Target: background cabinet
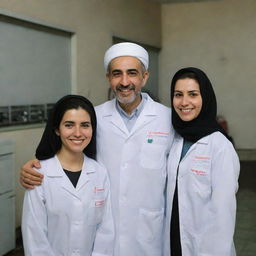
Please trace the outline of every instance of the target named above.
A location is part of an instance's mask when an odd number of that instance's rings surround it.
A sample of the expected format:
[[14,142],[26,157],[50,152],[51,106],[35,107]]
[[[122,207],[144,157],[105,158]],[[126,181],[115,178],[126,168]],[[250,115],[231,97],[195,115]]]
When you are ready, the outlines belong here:
[[0,256],[15,248],[15,180],[14,157],[14,141],[7,139],[0,139]]

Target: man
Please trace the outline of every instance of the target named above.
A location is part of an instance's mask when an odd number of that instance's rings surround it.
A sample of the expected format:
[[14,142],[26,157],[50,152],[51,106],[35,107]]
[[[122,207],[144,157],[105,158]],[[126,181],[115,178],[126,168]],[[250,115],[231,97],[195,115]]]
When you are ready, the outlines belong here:
[[[170,109],[154,101],[146,94],[141,92],[149,77],[148,68],[148,52],[142,47],[133,43],[119,43],[109,48],[105,53],[104,64],[110,86],[116,97],[112,100],[96,107],[98,125],[97,130],[97,159],[107,168],[110,180],[112,205],[116,232],[115,247],[115,256],[159,256],[163,254],[162,245],[164,238],[163,226],[164,222],[166,171],[167,158],[173,139],[173,131],[171,125],[171,114]],[[41,178],[35,178],[31,176],[34,172],[30,170],[32,165],[30,161],[23,169],[21,176],[21,183],[28,188],[33,188],[33,185],[40,184]],[[36,182],[31,182],[32,178]]]

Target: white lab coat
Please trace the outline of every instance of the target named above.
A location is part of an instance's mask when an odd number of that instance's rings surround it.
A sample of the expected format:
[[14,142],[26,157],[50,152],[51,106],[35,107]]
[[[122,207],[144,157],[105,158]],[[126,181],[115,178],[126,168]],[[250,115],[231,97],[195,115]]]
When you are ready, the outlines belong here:
[[43,182],[41,186],[37,186],[35,189],[26,191],[24,200],[22,222],[22,230],[24,247],[26,256],[110,256],[113,252],[114,231],[110,200],[109,183],[105,168],[92,159],[85,156],[82,171],[76,187],[75,188],[63,170],[57,156],[40,162],[41,166],[40,172],[44,174]]
[[116,109],[116,100],[109,101],[97,107],[96,110],[98,123],[97,132],[97,152],[98,160],[106,166],[110,178],[112,205],[116,236],[115,245],[115,256],[161,256],[163,252],[163,231],[165,202],[166,172],[167,158],[174,135],[171,126],[171,114],[170,109],[160,104],[153,101],[148,95],[143,95],[147,98],[144,107],[131,131],[128,131],[120,115]]
[[183,256],[232,256],[236,255],[233,241],[233,236],[235,227],[236,207],[236,199],[235,195],[238,188],[238,179],[240,167],[239,160],[232,144],[228,141],[224,135],[219,132],[216,132],[201,139],[197,143],[193,144],[187,153],[179,163],[183,142],[183,138],[176,134],[170,153],[168,162],[167,208],[165,250],[165,256],[170,256],[170,223],[177,171],[178,167],[178,190],[179,212],[181,243]]

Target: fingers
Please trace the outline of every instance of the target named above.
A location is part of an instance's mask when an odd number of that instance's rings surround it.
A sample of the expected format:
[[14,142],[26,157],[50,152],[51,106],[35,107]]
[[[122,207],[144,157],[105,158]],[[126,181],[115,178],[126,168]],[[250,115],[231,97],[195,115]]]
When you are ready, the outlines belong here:
[[35,167],[40,168],[40,162],[37,160],[32,160],[28,162],[21,168],[20,177],[20,184],[25,188],[30,189],[34,188],[35,185],[39,185],[42,183],[43,175],[37,171],[33,169]]
[[26,170],[22,170],[21,173],[20,178],[22,186],[26,187],[27,188],[29,186],[40,185],[42,183],[43,175],[39,173],[34,170],[30,169],[28,173]]
[[20,178],[20,183],[24,188],[31,189],[35,187],[35,185],[41,185],[42,181],[42,178],[36,177],[29,174],[25,174],[27,175],[21,175]]
[[28,178],[32,181],[42,181],[43,177],[43,175],[37,171],[32,168],[26,169],[22,168],[21,172],[21,176],[23,176],[23,178]]
[[31,184],[24,182],[26,181],[21,178],[23,177],[20,177],[20,183],[22,186],[23,187],[27,189],[32,189],[36,186],[33,185],[29,185]]
[[32,163],[33,167],[34,167],[38,169],[41,168],[40,161],[36,159],[35,160],[34,159]]

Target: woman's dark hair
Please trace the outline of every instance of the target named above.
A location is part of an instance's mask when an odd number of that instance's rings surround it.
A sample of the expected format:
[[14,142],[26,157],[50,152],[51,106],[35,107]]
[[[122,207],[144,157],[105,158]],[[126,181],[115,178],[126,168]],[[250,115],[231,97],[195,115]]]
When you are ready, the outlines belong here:
[[177,80],[182,79],[190,78],[196,80],[198,82],[199,82],[197,77],[195,73],[190,71],[186,71],[188,72],[181,73],[179,76],[178,75],[175,82],[177,82]]
[[54,106],[50,114],[43,134],[40,142],[36,150],[36,158],[40,160],[47,159],[52,157],[61,149],[62,143],[60,137],[55,133],[56,129],[58,129],[65,112],[71,109],[77,109],[81,108],[85,110],[89,115],[91,120],[92,130],[92,137],[90,142],[83,152],[87,156],[94,159],[96,158],[96,129],[97,125],[96,116],[94,108],[92,104],[89,100],[82,96],[78,95],[67,95],[60,99]]

